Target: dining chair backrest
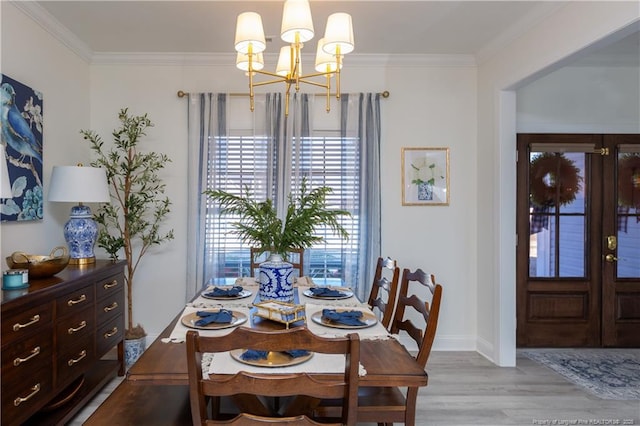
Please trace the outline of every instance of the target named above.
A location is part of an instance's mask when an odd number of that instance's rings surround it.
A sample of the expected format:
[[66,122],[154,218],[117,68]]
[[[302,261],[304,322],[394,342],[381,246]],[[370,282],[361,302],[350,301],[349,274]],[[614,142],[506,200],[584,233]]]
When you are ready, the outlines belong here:
[[397,262],[389,257],[385,258],[379,257],[377,261],[376,268],[368,300],[368,304],[372,309],[377,308],[380,312],[382,317],[381,322],[384,327],[389,329],[390,324],[393,314],[394,307],[397,295],[400,273],[400,269],[397,265]]
[[218,423],[219,424],[234,426],[254,426],[275,425],[304,426],[329,426],[334,425],[339,426],[339,423],[329,424],[316,422],[305,415],[301,415],[292,417],[279,417],[277,418],[254,415],[246,413],[242,413],[234,418],[227,421],[223,421]]
[[[391,334],[398,334],[402,329],[417,343],[419,350],[415,360],[424,368],[426,366],[436,334],[442,295],[442,286],[436,283],[434,274],[427,275],[423,270],[419,269],[413,272],[405,268],[403,270],[397,305],[391,327]],[[416,326],[407,312],[407,308],[414,310],[424,319],[425,323],[423,327]],[[431,300],[422,300],[415,293],[424,293],[425,289]],[[412,286],[412,293],[408,292]]]
[[[242,394],[269,397],[280,397],[301,395],[313,398],[338,398],[343,400],[341,420],[345,424],[355,424],[357,405],[357,398],[359,375],[360,344],[358,334],[352,333],[345,337],[326,338],[314,335],[305,327],[269,332],[242,327],[238,327],[227,335],[215,337],[203,337],[193,330],[188,331],[186,337],[187,362],[189,379],[191,412],[195,424],[219,424],[216,420],[207,419],[207,399]],[[335,374],[328,378],[324,376],[320,379],[312,374],[306,373],[257,373],[242,371],[232,374],[209,374],[207,379],[203,376],[202,357],[204,353],[218,353],[239,350],[253,349],[264,351],[284,351],[294,349],[303,349],[313,353],[336,354],[344,355],[345,361],[344,374]],[[300,415],[308,413],[293,413],[290,415]]]
[[[269,249],[265,250],[260,248],[250,247],[250,273],[252,277],[257,277],[256,273],[261,263],[267,260],[269,256]],[[287,252],[288,257],[287,257],[286,261],[292,264],[295,271],[297,271],[297,276],[302,278],[304,269],[304,249],[291,248]]]

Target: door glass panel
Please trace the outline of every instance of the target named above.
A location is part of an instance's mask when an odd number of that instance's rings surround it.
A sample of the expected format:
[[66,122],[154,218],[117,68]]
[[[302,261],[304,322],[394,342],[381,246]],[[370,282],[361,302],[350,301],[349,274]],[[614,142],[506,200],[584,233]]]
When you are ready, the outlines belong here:
[[586,211],[585,182],[586,154],[582,152],[555,153],[551,152],[531,152],[530,158],[529,192],[530,198],[529,277],[584,277],[586,269]]
[[[555,277],[555,239],[553,236],[555,233],[555,216],[547,214],[537,214],[532,217],[536,217],[539,225],[538,231],[530,235],[529,277]],[[532,218],[531,228],[533,232],[534,222]]]
[[640,154],[634,153],[618,153],[618,179],[617,192],[618,198],[617,221],[618,231],[617,264],[617,278],[636,278],[640,277],[640,232]]
[[559,251],[560,260],[559,265],[559,276],[564,277],[583,277],[585,274],[585,223],[584,216],[560,216],[560,228]]

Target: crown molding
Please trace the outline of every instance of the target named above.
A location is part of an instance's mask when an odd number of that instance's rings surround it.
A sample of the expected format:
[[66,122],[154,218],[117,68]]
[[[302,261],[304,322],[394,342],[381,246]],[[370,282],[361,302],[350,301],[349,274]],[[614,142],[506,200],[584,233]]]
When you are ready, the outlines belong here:
[[37,2],[31,1],[24,1],[10,0],[11,4],[21,11],[39,25],[47,32],[87,63],[91,63],[93,52],[86,43],[81,40],[66,27],[63,25],[41,6]]
[[[236,57],[236,53],[161,53],[139,52],[97,52],[93,54],[91,63],[97,65],[183,65],[206,66],[223,66],[227,65],[234,66]],[[476,67],[476,62],[473,55],[427,55],[423,54],[405,55],[352,54],[345,59],[346,66],[373,67]],[[275,64],[277,58],[276,54],[265,55],[265,60]],[[303,55],[303,61],[311,63],[313,57]]]

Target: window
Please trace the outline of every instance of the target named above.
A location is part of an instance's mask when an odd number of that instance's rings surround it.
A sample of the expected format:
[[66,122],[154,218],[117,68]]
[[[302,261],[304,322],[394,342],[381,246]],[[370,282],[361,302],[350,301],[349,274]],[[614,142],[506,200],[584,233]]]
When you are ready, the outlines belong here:
[[[347,271],[357,265],[357,242],[359,238],[359,181],[360,171],[359,146],[357,138],[341,138],[338,131],[323,130],[295,141],[292,153],[296,167],[291,167],[291,182],[297,182],[296,176],[306,176],[311,187],[328,186],[334,191],[328,196],[328,205],[350,211],[353,216],[343,219],[342,224],[349,234],[349,240],[343,240],[328,229],[319,229],[317,233],[324,236],[325,242],[306,251],[304,274],[320,280],[345,281],[347,276],[354,276],[354,271]],[[274,198],[275,184],[269,185],[271,170],[277,163],[271,139],[263,136],[257,137],[249,135],[249,131],[234,131],[232,136],[216,137],[208,142],[217,144],[216,149],[208,150],[217,154],[208,160],[207,185],[221,190],[238,193],[247,187],[252,194],[263,199],[267,197]],[[232,224],[239,218],[229,215],[221,215],[209,200],[206,207],[205,238],[205,261],[215,265],[210,278],[249,276],[249,247],[243,244],[233,232]]]

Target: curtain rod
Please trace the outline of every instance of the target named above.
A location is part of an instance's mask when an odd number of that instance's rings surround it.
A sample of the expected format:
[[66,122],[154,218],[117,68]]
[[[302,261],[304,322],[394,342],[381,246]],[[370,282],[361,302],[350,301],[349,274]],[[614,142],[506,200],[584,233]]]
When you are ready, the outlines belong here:
[[[179,90],[176,95],[180,98],[184,97],[189,95],[189,92],[184,92],[186,91]],[[382,91],[384,92],[380,92],[380,94],[383,98],[387,98],[391,95],[389,91]],[[249,94],[247,93],[231,93],[228,95],[233,96],[249,96]],[[316,96],[326,96],[326,94],[316,93],[312,95]],[[335,92],[334,94],[331,94],[331,96],[335,96]]]

